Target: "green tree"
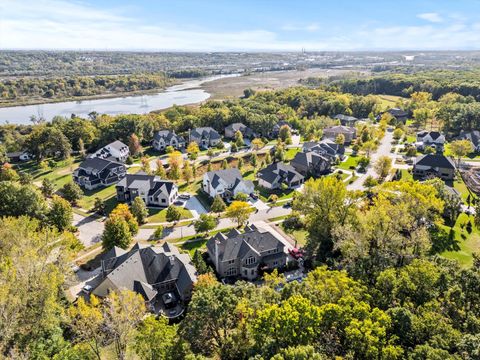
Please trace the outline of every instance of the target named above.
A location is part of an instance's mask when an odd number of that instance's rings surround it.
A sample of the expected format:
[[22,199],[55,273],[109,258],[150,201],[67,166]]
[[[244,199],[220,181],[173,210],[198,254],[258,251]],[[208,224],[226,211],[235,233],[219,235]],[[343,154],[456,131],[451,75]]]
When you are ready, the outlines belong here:
[[158,225],[154,232],[153,237],[154,239],[158,240],[162,239],[164,230],[164,227],[162,225]]
[[204,259],[201,252],[197,249],[194,253],[192,259],[192,261],[199,274],[204,274],[209,273],[211,269],[209,268]]
[[47,204],[43,196],[37,188],[32,185],[22,185],[16,182],[2,181],[0,184],[0,216],[14,216],[16,217],[25,215],[43,220],[47,212]]
[[176,206],[174,205],[170,205],[167,209],[166,216],[166,220],[169,222],[176,222],[180,220],[181,218],[181,213],[180,209]]
[[244,164],[243,158],[239,158],[238,161],[237,168],[240,170],[243,168]]
[[204,233],[206,234],[217,226],[218,222],[217,218],[211,215],[209,215],[205,213],[204,213],[202,214],[201,214],[198,220],[194,222],[194,227],[196,232],[199,233]]
[[53,182],[47,178],[44,178],[42,181],[41,191],[44,196],[50,198],[48,197],[52,197],[55,191],[55,188]]
[[110,218],[111,217],[117,216],[125,220],[129,228],[130,232],[132,236],[136,235],[138,232],[138,223],[136,219],[132,213],[131,212],[127,204],[118,204],[112,211],[110,214]]
[[187,152],[192,160],[195,160],[198,156],[198,154],[200,151],[198,144],[196,142],[192,141],[193,142],[190,142],[187,148]]
[[228,163],[226,159],[225,158],[222,162],[221,167],[223,169],[228,169]]
[[82,198],[83,194],[83,190],[81,189],[79,185],[73,182],[67,182],[60,190],[60,191],[65,199],[71,203],[71,204],[76,205],[78,201]]
[[104,200],[98,197],[96,197],[94,203],[94,204],[92,211],[101,215],[105,215],[106,213],[106,204]]
[[157,159],[156,162],[156,166],[155,175],[159,176],[162,179],[166,179],[166,172],[163,164],[161,160],[159,159]]
[[398,140],[404,135],[404,131],[400,128],[396,128],[393,132],[393,139]]
[[69,202],[59,196],[54,195],[50,205],[50,209],[48,213],[48,220],[50,224],[56,227],[59,231],[63,231],[67,229],[72,225],[73,217],[73,211],[71,206]]
[[184,166],[183,171],[183,178],[187,183],[188,184],[190,183],[193,177],[193,170],[191,165],[189,161],[187,161]]
[[133,348],[140,359],[149,360],[157,359],[158,360],[167,360],[179,357],[178,350],[176,347],[177,340],[177,325],[168,325],[168,321],[166,318],[162,317],[155,318],[155,316],[149,315],[141,322],[136,332]]
[[292,135],[291,131],[290,126],[286,125],[282,125],[279,130],[279,138],[283,143],[290,144],[292,143]]
[[244,141],[242,132],[238,130],[235,134],[235,145],[240,148],[240,147],[244,146]]
[[131,207],[131,211],[133,215],[136,219],[139,224],[141,224],[145,223],[149,213],[145,203],[141,197],[137,196],[132,203]]
[[211,211],[218,213],[222,212],[226,210],[226,205],[221,196],[217,195],[216,195],[213,202],[211,207]]
[[132,240],[132,234],[130,230],[129,226],[126,220],[119,216],[113,216],[109,215],[111,216],[105,221],[105,225],[104,230],[102,236],[102,245],[105,250],[109,250],[115,246],[119,247],[123,249],[127,249],[130,244]]
[[457,166],[461,165],[460,164],[461,158],[464,157],[470,153],[474,150],[472,143],[468,140],[455,140],[450,143],[450,149],[452,153],[457,159]]
[[345,141],[345,135],[343,134],[338,134],[335,139],[335,143],[339,145],[344,145]]

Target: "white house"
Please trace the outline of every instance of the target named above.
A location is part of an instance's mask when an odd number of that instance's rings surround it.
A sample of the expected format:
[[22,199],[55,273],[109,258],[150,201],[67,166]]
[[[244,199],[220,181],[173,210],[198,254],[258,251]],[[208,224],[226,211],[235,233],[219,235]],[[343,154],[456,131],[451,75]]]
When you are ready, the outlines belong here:
[[92,157],[96,157],[98,158],[114,160],[120,162],[125,162],[130,154],[129,147],[121,141],[117,140],[103,147],[95,152]]
[[423,149],[428,146],[429,146],[438,150],[442,150],[444,146],[446,140],[444,135],[437,131],[425,131],[425,130],[417,133],[417,140],[415,146],[419,149]]
[[235,197],[237,194],[242,193],[249,195],[254,192],[254,185],[252,181],[244,180],[239,170],[234,168],[228,169],[208,172],[203,175],[203,189],[209,196],[213,198],[219,194],[222,198],[228,198]]

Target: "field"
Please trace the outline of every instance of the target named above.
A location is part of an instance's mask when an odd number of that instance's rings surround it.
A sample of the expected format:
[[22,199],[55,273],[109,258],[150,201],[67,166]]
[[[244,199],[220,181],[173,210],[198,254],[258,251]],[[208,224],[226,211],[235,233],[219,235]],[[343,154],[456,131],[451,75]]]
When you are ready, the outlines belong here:
[[391,95],[378,95],[375,97],[377,97],[381,104],[382,108],[388,108],[395,107],[396,103],[402,97]]
[[243,90],[249,88],[256,90],[263,90],[282,89],[293,86],[298,86],[301,79],[305,79],[309,77],[323,77],[338,76],[353,73],[349,70],[329,70],[316,68],[312,68],[301,71],[279,71],[273,72],[255,73],[248,75],[236,77],[220,79],[203,84],[201,87],[211,94],[211,99],[220,100],[220,99],[235,98],[243,96]]

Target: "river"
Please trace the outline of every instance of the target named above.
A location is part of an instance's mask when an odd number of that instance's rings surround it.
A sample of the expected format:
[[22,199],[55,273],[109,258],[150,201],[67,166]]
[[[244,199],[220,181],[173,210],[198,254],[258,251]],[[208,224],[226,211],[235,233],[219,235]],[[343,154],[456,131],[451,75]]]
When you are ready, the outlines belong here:
[[177,85],[172,86],[157,94],[120,97],[101,99],[63,102],[44,104],[0,108],[0,124],[7,122],[13,124],[31,124],[30,118],[32,115],[38,118],[42,118],[49,120],[56,116],[64,116],[69,117],[73,114],[82,117],[87,117],[90,112],[94,111],[100,114],[118,115],[119,114],[142,114],[157,110],[165,109],[175,105],[182,105],[199,103],[209,98],[210,94],[199,87],[204,83],[226,77],[238,76],[238,74],[232,74],[230,75],[219,75],[193,80],[189,80]]

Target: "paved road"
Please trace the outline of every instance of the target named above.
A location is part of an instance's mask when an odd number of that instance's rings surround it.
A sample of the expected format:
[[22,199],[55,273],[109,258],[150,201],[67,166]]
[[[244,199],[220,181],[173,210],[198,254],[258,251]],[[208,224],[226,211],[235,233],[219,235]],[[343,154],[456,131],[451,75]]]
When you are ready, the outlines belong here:
[[386,155],[391,157],[393,163],[395,159],[395,154],[391,153],[393,137],[393,131],[389,131],[387,130],[377,150],[372,154],[370,158],[370,164],[367,169],[366,173],[362,174],[351,184],[347,185],[347,189],[352,190],[364,190],[363,183],[368,176],[378,177],[374,170],[373,165],[377,161],[379,157]]
[[[291,208],[278,207],[274,207],[267,210],[260,210],[256,213],[252,213],[249,219],[249,223],[265,220],[290,214],[291,212]],[[184,237],[191,236],[196,234],[193,224],[186,226],[182,226],[170,228],[165,229],[166,234],[164,238],[165,240],[174,239],[178,239]],[[154,233],[155,229],[141,229],[135,238],[137,240],[148,240]],[[234,227],[237,225],[229,219],[221,218],[216,229],[222,229]]]

